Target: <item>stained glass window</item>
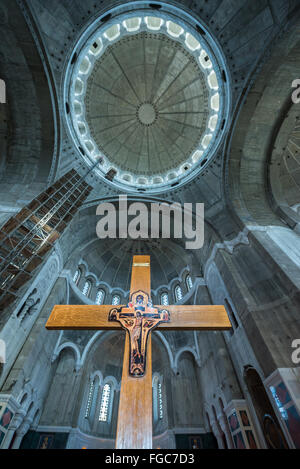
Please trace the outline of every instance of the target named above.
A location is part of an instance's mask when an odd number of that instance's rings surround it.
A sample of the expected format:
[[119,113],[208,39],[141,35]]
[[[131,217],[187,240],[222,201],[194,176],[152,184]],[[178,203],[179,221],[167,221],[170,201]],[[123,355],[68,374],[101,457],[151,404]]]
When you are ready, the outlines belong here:
[[112,305],[119,305],[121,300],[120,301],[120,296],[118,295],[114,295],[112,299]]
[[108,418],[108,413],[110,400],[111,394],[111,387],[109,384],[105,384],[102,391],[101,402],[100,406],[99,421],[103,422],[107,422]]
[[92,402],[93,401],[94,389],[94,381],[95,380],[91,381],[89,390],[87,403],[85,415],[85,418],[88,418],[90,414]]
[[187,275],[186,280],[186,285],[188,290],[191,290],[193,286],[193,282],[191,276],[189,275]]
[[158,384],[158,396],[157,394],[158,402],[158,411],[159,419],[162,419],[163,417],[163,408],[162,391],[162,386],[160,382]]
[[153,411],[154,421],[157,421],[163,419],[163,402],[162,389],[162,385],[158,377],[157,376],[154,380],[153,385]]
[[165,306],[169,305],[169,298],[168,293],[165,292],[161,294],[161,304]]
[[79,284],[78,283],[80,279],[81,273],[80,269],[77,269],[73,277],[73,281],[75,284]]
[[176,302],[178,302],[182,300],[183,296],[182,290],[180,286],[181,285],[177,285],[175,288],[175,294]]
[[88,296],[90,292],[91,287],[91,283],[90,281],[86,281],[83,287],[82,291],[83,295]]
[[276,389],[274,386],[270,386],[270,389],[275,401],[278,408],[283,418],[283,419],[288,420],[288,416],[287,412],[284,408],[280,400],[276,391]]
[[99,289],[96,296],[96,304],[99,305],[103,304],[105,295],[105,293],[103,289]]

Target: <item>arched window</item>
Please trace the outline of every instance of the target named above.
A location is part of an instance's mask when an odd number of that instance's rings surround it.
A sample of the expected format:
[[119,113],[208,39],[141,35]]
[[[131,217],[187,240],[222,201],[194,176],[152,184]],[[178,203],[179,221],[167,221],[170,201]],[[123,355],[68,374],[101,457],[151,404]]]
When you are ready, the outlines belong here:
[[163,417],[163,408],[162,391],[162,385],[160,381],[158,383],[158,415],[159,419],[162,419]]
[[121,299],[119,295],[114,295],[112,299],[112,305],[119,305],[121,301]]
[[100,407],[99,420],[99,421],[104,422],[108,422],[110,404],[111,396],[111,385],[109,384],[105,384],[102,391]]
[[96,296],[96,304],[99,305],[103,304],[104,302],[105,295],[105,291],[103,289],[99,289]]
[[[239,326],[239,324],[237,320],[232,307],[227,298],[225,298],[224,301],[226,308],[227,312],[228,312],[234,329],[238,328]],[[233,334],[233,331],[232,332]]]
[[186,282],[187,290],[190,291],[192,289],[193,285],[193,281],[190,275],[188,274],[186,278]]
[[[279,421],[273,407],[274,401],[275,402],[282,417],[284,419],[288,416],[281,402],[277,395],[276,390],[270,385],[270,390],[274,400],[270,401],[270,397],[266,390],[265,386],[258,372],[251,366],[245,366],[244,378],[257,416],[268,447],[270,449],[287,449],[288,445],[286,438],[283,432]],[[270,427],[273,430],[270,432]]]
[[88,427],[86,427],[92,429],[94,424],[95,418],[95,414],[97,411],[97,407],[99,391],[100,379],[98,374],[96,372],[96,374],[90,377],[90,380],[88,386],[88,391],[85,410],[84,416],[87,421],[88,419]]
[[155,377],[153,381],[153,413],[154,421],[156,422],[159,420],[163,419],[163,405],[162,388],[162,384],[159,378]]
[[73,281],[77,286],[80,280],[81,274],[81,270],[79,269],[77,269],[73,277]]
[[86,407],[85,418],[88,418],[90,415],[93,399],[94,395],[95,385],[94,380],[91,380],[90,385],[88,396],[87,404]]
[[88,279],[84,284],[82,291],[83,295],[88,296],[89,296],[89,295],[91,288],[91,283]]
[[161,294],[161,296],[160,301],[161,305],[165,306],[169,305],[169,297],[168,293],[165,292]]
[[183,296],[182,290],[180,285],[177,285],[175,288],[175,296],[176,302],[178,302],[182,300]]

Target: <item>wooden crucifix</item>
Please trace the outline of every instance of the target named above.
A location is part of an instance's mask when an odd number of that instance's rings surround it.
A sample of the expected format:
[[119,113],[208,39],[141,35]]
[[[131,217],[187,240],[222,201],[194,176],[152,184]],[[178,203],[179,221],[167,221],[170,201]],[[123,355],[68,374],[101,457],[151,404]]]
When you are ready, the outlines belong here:
[[231,325],[224,306],[201,306],[181,305],[153,306],[151,301],[150,270],[150,256],[139,256],[133,256],[133,263],[131,277],[130,297],[128,306],[96,305],[63,305],[55,306],[46,324],[46,328],[50,330],[119,330],[123,328],[127,330],[126,334],[121,387],[118,416],[116,443],[116,448],[123,449],[152,449],[152,358],[151,331],[156,327],[161,330],[229,330]]

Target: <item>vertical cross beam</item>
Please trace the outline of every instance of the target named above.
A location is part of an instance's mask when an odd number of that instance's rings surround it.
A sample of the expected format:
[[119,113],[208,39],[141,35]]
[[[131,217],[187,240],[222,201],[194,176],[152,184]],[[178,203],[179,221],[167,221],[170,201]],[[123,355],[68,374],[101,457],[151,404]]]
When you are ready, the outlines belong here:
[[[129,334],[126,333],[123,367],[118,417],[118,421],[116,441],[116,448],[121,449],[152,449],[152,357],[151,334],[149,335],[147,349],[147,363],[145,375],[142,377],[136,378],[129,376],[129,359],[130,353]],[[131,280],[130,295],[139,290],[145,291],[151,298],[150,256],[134,256],[132,269]]]

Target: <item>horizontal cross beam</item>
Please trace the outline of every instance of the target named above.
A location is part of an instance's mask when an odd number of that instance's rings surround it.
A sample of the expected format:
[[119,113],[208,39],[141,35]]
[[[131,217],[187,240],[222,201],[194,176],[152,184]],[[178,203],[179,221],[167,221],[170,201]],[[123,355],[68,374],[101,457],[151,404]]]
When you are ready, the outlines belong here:
[[[116,322],[108,322],[109,311],[116,306],[110,305],[56,305],[45,326],[49,330],[122,330],[121,325]],[[231,329],[231,324],[229,320],[224,306],[214,305],[170,305],[168,306],[154,306],[154,308],[165,309],[170,312],[170,322],[160,324],[156,329],[163,330],[227,330]],[[118,305],[118,309],[126,306]]]

